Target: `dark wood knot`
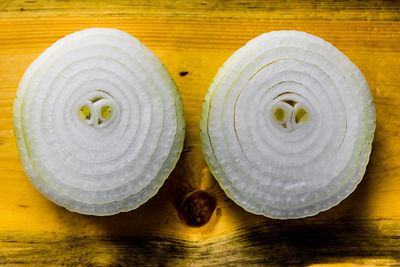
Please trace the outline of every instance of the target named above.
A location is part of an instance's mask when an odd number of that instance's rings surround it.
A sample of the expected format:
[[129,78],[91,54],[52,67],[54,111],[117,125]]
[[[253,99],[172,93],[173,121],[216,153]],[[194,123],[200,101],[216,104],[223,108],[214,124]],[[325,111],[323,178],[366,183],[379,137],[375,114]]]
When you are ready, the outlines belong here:
[[209,222],[216,207],[216,199],[211,195],[207,192],[203,190],[198,190],[188,193],[182,202],[178,210],[178,214],[181,220],[185,222],[188,226],[195,227],[201,227]]

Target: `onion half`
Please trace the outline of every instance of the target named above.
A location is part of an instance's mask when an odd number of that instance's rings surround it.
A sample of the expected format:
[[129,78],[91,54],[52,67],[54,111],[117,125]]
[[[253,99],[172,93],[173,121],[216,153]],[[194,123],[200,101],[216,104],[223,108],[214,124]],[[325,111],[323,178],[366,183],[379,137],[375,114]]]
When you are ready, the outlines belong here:
[[352,192],[363,177],[369,158],[374,134],[376,117],[373,101],[367,82],[358,68],[342,53],[331,44],[320,38],[307,33],[295,31],[276,31],[260,35],[253,39],[231,56],[220,69],[209,89],[204,101],[200,126],[202,147],[205,157],[210,169],[229,197],[249,212],[279,219],[300,218],[314,215],[335,206]]
[[155,55],[135,38],[124,32],[114,29],[94,28],[80,31],[69,35],[59,40],[39,56],[29,67],[21,80],[14,104],[14,128],[21,160],[25,171],[37,189],[53,202],[75,212],[94,215],[110,215],[134,209],[144,203],[156,193],[175,166],[183,147],[184,131],[184,121],[181,99],[175,84],[166,69]]

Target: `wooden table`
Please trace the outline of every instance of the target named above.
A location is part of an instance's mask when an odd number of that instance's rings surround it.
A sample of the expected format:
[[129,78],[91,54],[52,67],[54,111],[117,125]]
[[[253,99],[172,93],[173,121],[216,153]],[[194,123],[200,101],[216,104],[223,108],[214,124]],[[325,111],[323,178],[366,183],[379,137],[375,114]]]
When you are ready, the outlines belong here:
[[[19,265],[122,265],[213,266],[226,265],[239,266],[255,264],[275,266],[322,264],[387,265],[400,264],[400,18],[400,3],[393,1],[310,2],[273,0],[268,2],[248,0],[222,1],[215,2],[207,0],[193,1],[178,0],[161,2],[148,0],[86,1],[1,0],[0,5],[0,264]],[[226,59],[247,41],[261,33],[281,29],[303,30],[322,37],[332,43],[342,51],[362,70],[370,85],[377,107],[377,128],[370,163],[363,181],[352,195],[336,207],[313,218],[281,221],[269,219],[247,213],[228,199],[207,170],[199,145],[199,121],[202,99],[214,75]],[[164,62],[175,80],[183,97],[187,127],[185,147],[177,167],[159,193],[145,205],[132,212],[101,218],[72,213],[51,203],[35,190],[24,174],[18,156],[12,128],[12,105],[18,83],[27,66],[53,42],[67,34],[88,27],[114,27],[126,31],[140,39]],[[193,212],[194,207],[201,209],[202,213]]]

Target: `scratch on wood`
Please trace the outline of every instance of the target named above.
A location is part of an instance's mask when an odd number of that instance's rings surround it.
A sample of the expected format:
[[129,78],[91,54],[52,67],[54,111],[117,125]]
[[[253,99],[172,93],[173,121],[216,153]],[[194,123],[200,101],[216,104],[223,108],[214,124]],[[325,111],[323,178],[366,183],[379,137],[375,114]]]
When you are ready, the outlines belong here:
[[185,145],[183,149],[182,154],[186,154],[191,152],[196,147],[192,145]]

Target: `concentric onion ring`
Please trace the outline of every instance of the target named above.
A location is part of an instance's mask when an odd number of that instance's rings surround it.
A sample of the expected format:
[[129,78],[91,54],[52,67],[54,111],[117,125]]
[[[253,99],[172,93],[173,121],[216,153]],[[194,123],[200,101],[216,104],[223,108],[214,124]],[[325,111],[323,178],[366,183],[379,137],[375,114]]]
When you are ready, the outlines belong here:
[[273,218],[285,219],[311,216],[336,205],[350,194],[361,180],[368,162],[375,128],[375,110],[368,84],[359,69],[342,53],[331,44],[318,37],[303,32],[291,31],[277,31],[261,35],[250,41],[230,57],[219,71],[208,91],[203,107],[201,123],[201,138],[203,151],[210,169],[224,190],[239,205],[251,212]]
[[14,124],[20,156],[26,172],[35,186],[48,198],[57,204],[78,213],[97,215],[110,215],[134,209],[145,202],[156,193],[177,162],[183,146],[184,132],[184,120],[181,100],[175,84],[165,68],[155,55],[136,39],[120,30],[96,28],[83,30],[67,36],[57,41],[33,62],[22,78],[14,105]]

